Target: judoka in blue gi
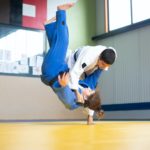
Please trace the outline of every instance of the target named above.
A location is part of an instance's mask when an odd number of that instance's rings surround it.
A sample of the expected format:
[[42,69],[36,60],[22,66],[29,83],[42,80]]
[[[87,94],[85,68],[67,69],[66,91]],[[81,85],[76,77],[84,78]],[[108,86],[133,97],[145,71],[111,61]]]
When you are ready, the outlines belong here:
[[[68,29],[66,22],[66,13],[65,9],[70,7],[74,4],[66,4],[66,5],[58,7],[58,9],[56,13],[56,22],[53,22],[45,25],[46,35],[47,33],[48,40],[50,47],[44,59],[42,67],[42,74],[41,78],[42,82],[51,87],[58,97],[64,104],[68,109],[75,109],[79,107],[80,106],[77,102],[78,97],[75,93],[68,85],[69,77],[69,73],[68,75],[69,70],[68,66],[66,62],[66,55],[68,47],[69,40],[69,36]],[[99,113],[101,109],[101,105],[100,100],[98,94],[91,94],[87,99],[84,104],[84,106],[96,111]],[[95,79],[100,73],[100,71],[97,71],[94,75],[90,76],[84,80],[80,80],[79,83],[82,87],[87,88],[91,87],[89,88],[95,87],[97,83]]]

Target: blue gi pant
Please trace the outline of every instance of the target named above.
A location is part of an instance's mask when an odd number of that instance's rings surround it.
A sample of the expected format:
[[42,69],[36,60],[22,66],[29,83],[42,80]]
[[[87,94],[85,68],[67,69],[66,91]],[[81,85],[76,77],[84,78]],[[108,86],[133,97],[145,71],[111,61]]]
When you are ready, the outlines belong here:
[[[50,48],[45,57],[42,66],[42,74],[41,79],[44,83],[48,85],[51,80],[57,77],[62,72],[66,72],[70,69],[68,69],[68,65],[66,64],[65,59],[69,41],[68,28],[66,22],[66,13],[64,10],[60,10],[56,12],[56,22],[46,25],[45,26],[46,33],[48,38],[48,41],[50,45]],[[55,93],[56,93],[58,97],[64,104],[68,109],[74,109],[79,107],[80,106],[76,104],[76,97],[74,93],[68,86],[64,87],[61,87],[57,79],[51,86]]]

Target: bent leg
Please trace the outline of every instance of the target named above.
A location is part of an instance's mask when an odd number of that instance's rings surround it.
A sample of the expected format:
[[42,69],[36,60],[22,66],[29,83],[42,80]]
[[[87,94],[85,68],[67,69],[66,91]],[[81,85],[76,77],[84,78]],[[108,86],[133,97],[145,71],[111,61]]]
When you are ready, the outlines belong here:
[[66,11],[62,10],[58,10],[56,13],[56,33],[55,31],[54,36],[52,40],[51,50],[50,52],[53,57],[56,60],[62,63],[63,62],[65,62],[66,55],[68,47],[69,39],[68,27],[66,21]]
[[50,47],[51,45],[54,33],[57,31],[55,31],[56,29],[56,22],[51,22],[53,23],[45,24],[44,28],[45,27],[46,34],[48,39],[49,45]]
[[[68,48],[68,28],[66,22],[66,13],[64,10],[60,10],[56,12],[56,18],[57,18],[55,23],[49,24],[46,29],[48,30],[46,31],[50,39],[51,46],[49,50],[44,59],[42,67],[42,81],[44,80],[48,82],[55,77],[61,72],[64,72],[69,69],[68,68],[67,64],[65,62],[66,53]],[[52,31],[50,30],[54,28],[56,30]]]

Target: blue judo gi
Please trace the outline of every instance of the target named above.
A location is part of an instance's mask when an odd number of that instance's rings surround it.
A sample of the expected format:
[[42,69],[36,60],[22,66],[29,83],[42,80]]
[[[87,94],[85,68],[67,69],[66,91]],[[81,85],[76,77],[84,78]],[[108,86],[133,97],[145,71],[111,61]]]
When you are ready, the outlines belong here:
[[[75,109],[79,107],[79,106],[76,102],[76,96],[74,92],[68,87],[70,86],[62,87],[61,87],[57,79],[59,74],[63,73],[64,72],[68,72],[69,70],[67,63],[65,62],[66,54],[68,48],[69,38],[68,28],[66,22],[66,12],[63,10],[58,10],[56,13],[56,22],[55,22],[45,25],[45,28],[50,48],[47,53],[44,59],[42,66],[42,72],[41,79],[44,84],[49,85],[49,83],[53,83],[50,85],[51,87],[58,97],[64,104],[68,109]],[[97,70],[90,76],[89,76],[83,80],[79,80],[79,84],[84,87],[89,87],[94,90],[97,84],[97,80],[101,74],[102,70]]]

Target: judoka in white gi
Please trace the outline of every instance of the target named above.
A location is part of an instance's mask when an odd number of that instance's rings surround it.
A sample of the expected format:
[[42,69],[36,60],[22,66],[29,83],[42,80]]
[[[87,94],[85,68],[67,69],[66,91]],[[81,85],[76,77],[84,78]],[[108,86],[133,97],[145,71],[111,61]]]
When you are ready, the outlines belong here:
[[[75,50],[75,51],[71,53],[69,52],[67,55],[67,59],[68,66],[70,69],[70,76],[69,87],[72,89],[77,90],[79,85],[78,84],[79,80],[86,82],[89,76],[93,76],[91,82],[88,81],[87,86],[88,87],[92,90],[95,90],[97,86],[99,78],[101,74],[104,70],[108,70],[108,69],[115,61],[117,57],[117,54],[115,49],[111,47],[101,46],[103,45],[99,45],[97,46],[84,46]],[[89,109],[88,115],[89,123],[92,122],[94,113],[94,111]]]

